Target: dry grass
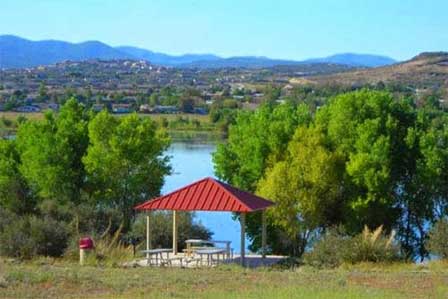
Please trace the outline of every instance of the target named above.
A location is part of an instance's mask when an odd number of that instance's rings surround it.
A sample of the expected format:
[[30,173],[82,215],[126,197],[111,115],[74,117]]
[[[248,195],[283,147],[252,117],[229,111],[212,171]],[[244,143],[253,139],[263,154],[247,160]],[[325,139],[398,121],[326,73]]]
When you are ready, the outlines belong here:
[[4,118],[9,120],[14,121],[20,116],[26,117],[28,119],[34,120],[38,120],[43,119],[44,115],[44,114],[39,112],[33,113],[29,113],[11,112],[0,112],[0,118]]
[[393,82],[407,86],[411,85],[420,88],[426,87],[441,86],[448,88],[448,54],[440,54],[435,56],[421,56],[405,62],[383,67],[351,71],[319,76],[309,77],[304,81],[296,80],[291,83],[302,84],[309,83],[322,85],[331,84],[338,84],[350,86],[354,84],[375,84],[379,82]]
[[400,264],[390,266],[366,264],[328,271],[319,271],[309,268],[300,268],[295,271],[267,269],[250,270],[234,266],[225,266],[214,269],[127,268],[107,267],[81,267],[74,263],[49,260],[39,260],[25,263],[0,262],[0,298],[211,298],[215,299],[226,298],[342,298],[448,298],[448,272],[446,264],[433,269],[435,265],[423,266]]

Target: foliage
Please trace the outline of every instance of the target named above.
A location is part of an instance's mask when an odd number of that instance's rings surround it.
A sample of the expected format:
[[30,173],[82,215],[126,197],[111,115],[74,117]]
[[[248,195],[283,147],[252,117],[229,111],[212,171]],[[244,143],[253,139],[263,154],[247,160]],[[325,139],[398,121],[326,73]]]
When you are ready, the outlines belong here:
[[433,227],[430,232],[428,246],[431,253],[438,256],[443,259],[448,259],[448,221],[446,218],[438,221]]
[[332,268],[337,267],[345,263],[354,264],[365,262],[385,263],[400,261],[402,258],[399,247],[396,244],[394,239],[395,235],[393,231],[388,237],[384,232],[382,225],[372,231],[366,226],[362,233],[352,237],[337,229],[330,229],[313,247],[312,251],[308,252],[304,255],[304,262],[309,265],[320,268]]
[[0,207],[16,213],[21,213],[33,207],[34,203],[34,197],[31,195],[25,180],[19,170],[20,161],[20,157],[14,142],[6,140],[0,140]]
[[310,115],[305,106],[295,106],[286,104],[274,107],[265,105],[254,112],[244,111],[239,112],[235,120],[235,124],[230,126],[227,143],[218,145],[217,150],[213,157],[216,174],[222,179],[236,186],[252,192],[256,190],[258,180],[262,177],[265,169],[283,156],[289,141],[292,137],[297,126],[310,122]]
[[60,222],[48,217],[41,218],[31,215],[32,216],[11,217],[9,223],[3,225],[0,231],[0,255],[7,256],[25,258],[30,258],[36,255],[53,256],[61,256],[66,246],[69,234],[66,225],[62,222]]
[[87,173],[87,181],[92,189],[92,196],[104,204],[114,207],[122,212],[126,230],[129,227],[133,209],[136,204],[159,194],[164,181],[164,176],[169,173],[168,158],[162,155],[169,145],[169,140],[165,133],[157,130],[155,123],[147,118],[141,119],[135,114],[118,119],[103,111],[96,115],[89,124],[89,135],[90,145],[83,160]]
[[17,135],[17,147],[20,153],[21,162],[20,171],[27,181],[32,190],[43,199],[52,199],[61,202],[79,202],[85,179],[84,167],[81,160],[88,146],[87,126],[88,116],[85,111],[73,98],[64,105],[57,117],[51,112],[46,113],[44,120],[39,122],[33,121],[28,121],[20,125]]
[[112,236],[108,234],[105,234],[99,238],[94,242],[95,247],[94,251],[87,256],[87,264],[100,265],[118,265],[124,262],[131,260],[133,257],[133,249],[131,245],[125,243],[120,239],[123,227],[122,224],[115,232]]
[[122,222],[124,226],[120,232],[120,239],[129,229],[133,214],[133,208],[137,203],[159,194],[165,175],[169,173],[168,157],[163,155],[169,144],[169,139],[150,118],[139,118],[136,114],[121,118],[116,118],[103,111],[95,116],[74,99],[69,99],[57,114],[48,111],[43,119],[25,119],[20,122],[16,140],[0,140],[0,209],[4,218],[0,222],[1,254],[27,258],[37,255],[60,256],[71,241],[74,245],[81,235],[102,235],[106,238],[110,231],[116,231]]
[[267,211],[271,223],[285,231],[290,239],[295,240],[300,244],[294,255],[302,255],[311,231],[319,227],[342,222],[342,212],[343,200],[340,184],[342,180],[341,166],[343,162],[337,153],[328,151],[325,146],[325,140],[323,134],[318,132],[316,128],[308,128],[302,127],[297,130],[295,135],[289,144],[285,160],[277,163],[267,171],[266,176],[260,180],[257,193],[274,201],[276,205]]
[[324,233],[319,240],[314,243],[311,251],[307,252],[303,255],[303,260],[304,264],[314,267],[319,268],[333,268],[337,267],[341,265],[343,261],[343,252],[351,249],[349,248],[350,238],[339,228],[331,228]]
[[[293,243],[301,244],[294,253],[300,255],[313,231],[342,224],[351,235],[362,231],[364,226],[373,227],[384,225],[385,232],[395,229],[407,257],[426,257],[425,243],[430,225],[446,214],[448,205],[448,115],[433,105],[415,107],[410,99],[395,99],[389,92],[362,90],[338,95],[312,114],[306,105],[294,110],[293,105],[265,106],[252,113],[240,113],[237,117],[235,124],[230,127],[228,143],[219,146],[214,156],[216,174],[223,180],[251,192],[255,191],[277,203],[269,214],[269,227],[283,231]],[[248,233],[255,241],[259,232],[249,218]]]
[[395,236],[394,230],[388,237],[384,232],[382,225],[372,231],[366,226],[365,227],[362,233],[355,236],[349,244],[349,248],[343,253],[343,261],[347,263],[375,262],[375,263],[382,262],[395,262],[401,260],[400,248],[396,245],[394,240]]
[[[255,192],[258,182],[264,174],[265,169],[282,159],[285,154],[288,143],[292,137],[297,126],[307,124],[311,119],[308,109],[303,105],[297,106],[286,104],[273,107],[268,105],[263,106],[254,112],[242,111],[238,113],[234,125],[230,125],[228,139],[225,144],[219,144],[213,158],[216,173],[219,178],[235,186],[251,192]],[[253,214],[247,216],[247,232],[253,240],[260,240],[261,216]],[[275,246],[285,243],[291,248],[291,242],[281,242],[283,233],[277,233],[274,226],[268,225],[268,243]],[[259,249],[260,242],[253,242],[251,249],[255,251]],[[276,252],[286,252],[279,245]]]

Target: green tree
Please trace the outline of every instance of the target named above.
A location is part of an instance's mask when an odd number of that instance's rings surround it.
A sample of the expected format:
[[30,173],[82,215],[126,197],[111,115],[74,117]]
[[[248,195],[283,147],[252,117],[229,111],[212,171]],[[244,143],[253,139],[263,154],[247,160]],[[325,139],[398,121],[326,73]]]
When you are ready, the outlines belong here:
[[15,145],[13,141],[5,140],[0,139],[0,207],[12,212],[20,214],[28,212],[34,208],[34,202],[24,178],[19,171],[20,157]]
[[51,112],[46,113],[44,120],[40,121],[26,121],[20,125],[17,135],[17,145],[21,158],[20,171],[27,181],[31,189],[42,199],[56,200],[60,202],[72,202],[76,203],[80,201],[85,177],[84,167],[81,160],[86,151],[88,140],[87,130],[88,116],[83,107],[78,104],[76,100],[71,99],[62,107],[60,112],[57,116]]
[[92,195],[104,204],[121,211],[125,227],[129,228],[134,206],[139,203],[152,197],[158,195],[163,184],[165,175],[169,174],[170,170],[168,163],[168,157],[163,155],[169,144],[169,140],[166,134],[158,129],[155,123],[148,118],[140,118],[135,114],[120,118],[116,118],[104,111],[97,114],[89,125],[90,144],[87,153],[83,160],[87,173],[87,182],[91,187]]
[[399,161],[393,157],[400,151],[405,150],[403,130],[402,126],[407,126],[400,119],[401,107],[389,93],[364,90],[345,94],[338,96],[316,114],[316,126],[322,127],[328,138],[328,148],[332,151],[338,152],[344,159],[347,179],[346,184],[346,195],[349,201],[348,215],[346,224],[349,232],[357,232],[363,229],[364,225],[375,228],[383,224],[388,231],[396,223],[398,215],[394,205],[395,201],[394,194],[399,173],[395,172],[400,168]]
[[325,136],[316,128],[299,127],[289,145],[285,159],[277,163],[271,168],[266,171],[266,175],[259,181],[257,193],[274,201],[276,205],[268,210],[269,222],[282,229],[293,242],[291,254],[298,256],[303,253],[314,230],[318,228],[343,222],[343,209],[344,205],[343,186],[344,160],[335,152],[329,151],[325,144]]
[[[270,214],[270,223],[297,244],[303,246],[307,232],[326,228],[332,225],[342,224],[350,235],[358,233],[367,225],[370,229],[383,225],[386,232],[397,229],[397,236],[408,257],[427,256],[425,245],[430,225],[446,214],[448,205],[448,117],[445,113],[432,106],[417,108],[407,99],[396,100],[387,92],[362,90],[339,95],[318,110],[312,121],[290,121],[297,112],[283,110],[282,117],[275,119],[276,109],[288,109],[282,105],[275,108],[264,108],[252,114],[238,115],[235,125],[230,128],[228,144],[219,146],[214,156],[216,172],[220,178],[249,191],[254,191],[256,186],[261,194],[276,201],[277,205]],[[255,231],[249,222],[248,232],[257,240]],[[295,139],[290,139],[295,130]],[[300,254],[301,250],[294,250]]]
[[41,82],[39,86],[38,93],[37,101],[38,100],[40,102],[44,102],[48,100],[49,99],[48,90],[47,86],[43,83],[45,82]]
[[[308,108],[304,105],[296,106],[286,104],[273,107],[265,105],[254,112],[240,111],[237,116],[234,124],[230,125],[227,143],[218,145],[217,150],[213,156],[215,172],[219,178],[244,190],[255,192],[259,180],[263,177],[265,170],[284,157],[288,143],[292,137],[297,126],[307,124],[311,119]],[[248,214],[246,231],[252,240],[251,250],[258,250],[261,245],[261,217],[258,213]],[[277,230],[269,223],[268,230],[268,243],[276,246],[273,250],[277,252],[291,252],[294,246],[293,242],[286,242],[282,232]]]
[[265,169],[282,158],[286,150],[288,143],[292,137],[297,127],[302,124],[306,124],[312,119],[306,106],[281,105],[274,108],[265,105],[254,112],[243,111],[239,112],[235,120],[235,124],[230,126],[228,139],[226,143],[218,145],[217,150],[213,156],[215,171],[218,177],[236,186],[252,192],[256,190],[258,181],[264,174]]

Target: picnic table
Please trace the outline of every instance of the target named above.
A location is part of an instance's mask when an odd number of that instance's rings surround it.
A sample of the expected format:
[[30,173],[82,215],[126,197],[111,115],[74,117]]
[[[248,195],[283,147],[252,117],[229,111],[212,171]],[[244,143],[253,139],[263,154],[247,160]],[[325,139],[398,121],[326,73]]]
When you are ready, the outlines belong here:
[[222,249],[214,245],[218,244],[225,244],[226,256],[228,259],[231,258],[231,249],[230,247],[231,241],[211,240],[191,239],[189,239],[185,241],[186,245],[186,249],[183,251],[185,251],[187,256],[191,256],[192,254],[198,250],[207,249],[217,249],[215,248]]
[[[159,248],[161,249],[156,249],[144,250],[140,251],[144,254],[146,254],[147,259],[147,263],[148,265],[152,265],[151,260],[152,262],[153,257],[155,257],[155,261],[157,266],[159,263],[159,257],[161,263],[166,263],[169,259],[169,253],[170,253],[174,250],[167,248]],[[166,261],[163,257],[163,253],[166,253]]]
[[223,255],[223,259],[224,261],[224,256],[227,252],[226,249],[222,248],[214,248],[210,249],[200,249],[196,251],[196,255],[197,253],[200,257],[201,263],[202,265],[203,255],[206,255],[207,259],[207,265],[210,266],[212,265],[213,259],[213,255],[217,255],[217,262],[219,265],[219,257],[221,253]]
[[205,240],[197,239],[189,239],[185,241],[186,245],[186,249],[184,250],[186,254],[186,256],[192,256],[197,250],[211,248],[213,247],[213,243],[209,241]]
[[216,244],[225,244],[226,254],[227,258],[230,259],[231,257],[231,249],[230,247],[231,241],[212,240],[209,242]]

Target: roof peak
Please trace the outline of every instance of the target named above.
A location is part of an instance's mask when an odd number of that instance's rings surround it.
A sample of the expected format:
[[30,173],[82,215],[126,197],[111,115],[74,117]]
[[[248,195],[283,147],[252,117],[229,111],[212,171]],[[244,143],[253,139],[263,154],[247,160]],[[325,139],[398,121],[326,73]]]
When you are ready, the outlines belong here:
[[258,196],[242,190],[220,181],[212,177],[206,177],[178,189],[134,207],[138,210],[174,210],[197,211],[220,211],[243,212],[249,212],[266,209],[274,203]]

